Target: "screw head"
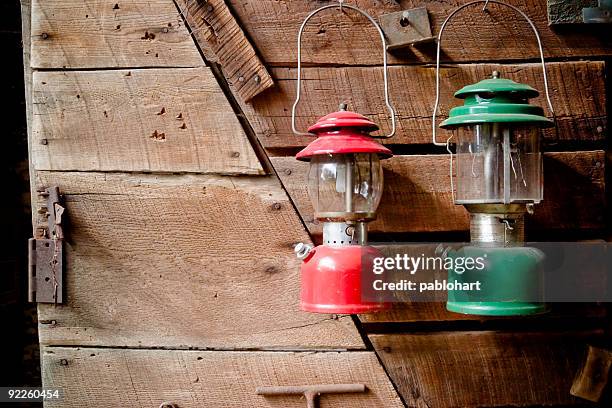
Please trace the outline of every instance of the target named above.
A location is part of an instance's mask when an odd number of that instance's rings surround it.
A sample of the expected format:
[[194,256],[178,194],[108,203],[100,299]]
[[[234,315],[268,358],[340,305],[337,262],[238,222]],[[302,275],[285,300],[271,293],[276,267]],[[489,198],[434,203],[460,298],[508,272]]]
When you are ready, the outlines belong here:
[[257,84],[260,84],[261,82],[261,77],[259,75],[255,75],[253,79],[255,80],[253,81]]
[[41,145],[48,145],[48,141],[45,137],[45,139],[41,139],[40,142]]
[[45,40],[49,38],[49,34],[45,32],[44,31],[41,35],[41,37],[44,41]]
[[292,170],[290,169],[285,169],[284,172],[286,175],[290,175],[292,174]]

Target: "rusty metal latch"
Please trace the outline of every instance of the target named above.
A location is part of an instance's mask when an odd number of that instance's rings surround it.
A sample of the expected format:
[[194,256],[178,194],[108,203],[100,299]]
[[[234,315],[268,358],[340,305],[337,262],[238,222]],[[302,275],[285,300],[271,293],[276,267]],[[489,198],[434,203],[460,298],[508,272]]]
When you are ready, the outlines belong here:
[[38,194],[46,198],[46,207],[42,207],[39,211],[47,217],[47,228],[42,228],[40,236],[29,240],[29,246],[28,295],[29,302],[63,304],[63,244],[64,234],[62,226],[65,208],[62,204],[62,197],[57,186],[49,188],[38,190]]
[[379,16],[380,25],[388,41],[387,50],[393,50],[421,43],[432,42],[435,40],[431,28],[428,13],[426,7],[421,7],[410,9]]

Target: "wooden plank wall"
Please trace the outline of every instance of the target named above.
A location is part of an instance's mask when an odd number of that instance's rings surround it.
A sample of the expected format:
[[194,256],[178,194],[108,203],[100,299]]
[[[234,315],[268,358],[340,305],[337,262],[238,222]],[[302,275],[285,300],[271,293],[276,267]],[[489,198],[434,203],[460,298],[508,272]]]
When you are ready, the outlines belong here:
[[[566,405],[581,404],[569,394],[571,382],[580,365],[587,343],[601,336],[599,328],[606,325],[607,311],[599,305],[556,305],[552,314],[526,319],[490,319],[447,313],[443,304],[409,304],[385,313],[360,316],[363,328],[408,406],[455,407]],[[612,38],[604,27],[568,27],[557,29],[548,26],[545,0],[508,0],[530,16],[542,37],[558,130],[544,132],[545,166],[545,201],[528,220],[528,235],[539,240],[601,239],[608,236],[606,195],[607,97],[607,61],[612,51]],[[371,225],[372,236],[382,240],[436,241],[466,239],[469,224],[465,210],[451,202],[448,155],[431,145],[431,114],[435,97],[435,44],[425,44],[393,52],[390,56],[390,95],[397,111],[398,131],[394,138],[385,142],[397,156],[385,162],[385,189],[378,220]],[[320,240],[321,225],[314,221],[304,182],[307,165],[295,161],[292,156],[311,139],[294,136],[291,130],[290,117],[296,86],[296,34],[301,21],[318,5],[307,1],[280,2],[272,0],[253,2],[230,0],[230,5],[270,69],[276,86],[241,107],[314,240]],[[348,102],[349,108],[366,115],[387,131],[391,127],[382,94],[382,70],[376,33],[365,19],[350,11],[331,11],[314,17],[304,33],[302,99],[297,111],[298,129],[305,129],[323,115],[336,110],[339,102]],[[489,76],[496,69],[503,76],[542,89],[543,80],[536,43],[528,24],[508,9],[490,3],[485,13],[478,6],[462,11],[447,28],[442,48],[440,123],[457,102],[452,95],[458,88]],[[434,34],[449,13],[469,0],[433,1],[406,0],[398,1],[355,0],[351,2],[374,16],[421,6],[427,7]],[[531,101],[546,108],[545,99],[541,96]],[[446,140],[448,133],[439,131],[439,140]]]
[[[221,37],[241,45],[238,57],[222,47],[211,48],[219,59],[207,64],[187,28],[174,0],[33,0],[24,2],[24,19],[31,20],[31,32],[24,32],[26,57],[27,95],[31,113],[29,138],[35,233],[40,236],[47,221],[37,210],[46,204],[36,190],[57,184],[66,202],[65,305],[38,305],[43,386],[65,388],[65,400],[48,406],[106,406],[157,407],[166,402],[182,407],[302,406],[300,398],[270,400],[255,394],[256,386],[312,382],[365,383],[369,391],[352,399],[352,406],[401,406],[401,401],[373,351],[366,348],[351,316],[317,315],[300,312],[298,262],[291,247],[311,240],[287,194],[235,106],[231,91],[246,101],[272,84],[264,65],[253,63],[254,53],[224,2],[212,2]],[[220,75],[215,64],[229,61],[262,76],[258,87],[227,82],[240,72],[226,69]],[[345,397],[329,397],[330,406],[342,406]]]
[[[298,311],[299,264],[292,255],[293,243],[319,239],[320,227],[315,221],[304,188],[305,165],[295,162],[292,155],[310,140],[291,134],[290,111],[295,95],[297,28],[309,12],[325,2],[275,0],[208,2],[160,0],[32,0],[31,36],[32,108],[30,145],[34,189],[56,183],[65,194],[71,223],[67,251],[67,305],[39,307],[44,386],[64,385],[70,398],[63,406],[82,406],[95,397],[103,405],[157,406],[167,400],[182,406],[302,406],[304,401],[263,399],[252,392],[254,386],[316,382],[365,382],[371,391],[360,397],[326,397],[325,406],[372,406],[465,407],[564,405],[580,404],[568,391],[588,342],[601,337],[607,311],[599,305],[559,306],[551,315],[524,319],[485,319],[448,313],[442,304],[412,304],[378,315],[360,316],[357,326],[349,316],[311,315]],[[607,60],[612,53],[612,37],[601,27],[553,29],[547,25],[545,0],[507,0],[531,16],[542,37],[559,132],[545,132],[546,168],[545,201],[529,219],[529,232],[539,239],[596,239],[606,237]],[[385,240],[438,241],[468,236],[466,211],[451,202],[448,155],[430,144],[435,49],[431,44],[395,51],[390,57],[390,96],[397,110],[398,134],[386,143],[397,155],[385,163],[385,191],[378,221],[372,224],[373,236]],[[301,130],[344,101],[388,130],[389,122],[382,98],[382,70],[376,34],[358,14],[333,10],[314,18],[304,34],[304,96],[297,113]],[[460,87],[488,76],[493,70],[541,90],[543,80],[530,27],[510,11],[491,4],[486,13],[475,7],[460,14],[449,27],[442,48],[440,121],[456,103],[451,94]],[[469,0],[423,1],[350,0],[374,16],[426,5],[434,34],[450,11]],[[219,37],[238,44],[235,55],[219,44]],[[193,42],[182,17],[198,31]],[[541,96],[532,102],[544,106]]]

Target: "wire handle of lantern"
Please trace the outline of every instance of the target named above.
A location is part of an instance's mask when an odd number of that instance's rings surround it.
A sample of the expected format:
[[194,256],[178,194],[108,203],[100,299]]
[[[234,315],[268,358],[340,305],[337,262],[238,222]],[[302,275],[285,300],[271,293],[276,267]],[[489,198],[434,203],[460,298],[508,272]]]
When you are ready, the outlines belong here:
[[[509,7],[522,16],[529,24],[536,38],[539,51],[541,64],[543,75],[543,79],[547,104],[556,126],[556,119],[554,109],[551,101],[544,55],[541,39],[538,31],[531,19],[521,10],[515,6],[498,0],[475,0],[458,7],[444,20],[437,37],[436,68],[436,95],[432,117],[432,141],[435,146],[446,146],[450,152],[449,144],[452,136],[448,139],[446,143],[437,142],[436,121],[439,106],[440,94],[440,77],[439,73],[440,67],[440,62],[441,44],[443,33],[448,23],[452,17],[465,8],[478,3],[485,3],[481,11],[486,11],[489,3],[497,4]],[[452,182],[452,168],[451,170],[451,184]]]
[[386,41],[384,33],[378,23],[366,12],[353,5],[345,4],[343,0],[339,0],[337,4],[332,4],[321,7],[311,12],[305,19],[301,25],[298,33],[297,46],[297,81],[296,98],[292,107],[291,120],[292,129],[293,133],[299,136],[316,136],[310,133],[298,130],[296,124],[296,112],[298,104],[301,98],[301,81],[302,75],[301,66],[302,44],[301,46],[303,30],[310,19],[321,11],[332,8],[339,8],[342,12],[344,8],[356,11],[368,19],[378,32],[381,39],[383,51],[383,68],[384,94],[385,104],[390,115],[391,119],[391,130],[389,134],[382,136],[371,136],[374,138],[381,138],[385,139],[393,137],[396,131],[396,125],[395,110],[391,103],[389,98],[388,75],[387,52]]

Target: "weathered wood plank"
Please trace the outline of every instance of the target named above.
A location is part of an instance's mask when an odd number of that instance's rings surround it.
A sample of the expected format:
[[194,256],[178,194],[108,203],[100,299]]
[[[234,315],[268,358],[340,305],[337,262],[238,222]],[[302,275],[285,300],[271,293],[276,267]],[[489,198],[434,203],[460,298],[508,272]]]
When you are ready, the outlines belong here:
[[65,197],[67,229],[65,288],[67,303],[61,306],[39,305],[39,332],[41,344],[66,345],[241,349],[252,348],[317,349],[360,348],[364,345],[349,316],[316,315],[299,311],[299,263],[293,254],[292,244],[310,241],[291,204],[276,178],[268,177],[247,178],[192,175],[158,175],[38,171],[36,186],[58,185]]
[[239,174],[263,174],[263,169],[239,121],[209,68],[199,68],[60,72],[35,72],[33,86],[32,159],[37,170],[126,171],[184,172]]
[[[490,4],[487,13],[481,11],[482,5],[476,5],[456,15],[445,31],[442,47],[442,57],[444,61],[468,61],[536,59],[539,54],[533,34],[527,22],[509,8]],[[328,10],[313,18],[306,28],[304,36],[303,62],[313,64],[343,64],[372,65],[381,64],[381,55],[378,34],[365,18],[348,9],[345,16],[337,11]],[[255,2],[231,0],[231,5],[245,29],[257,45],[265,62],[277,66],[295,66],[297,59],[296,45],[298,29],[307,14],[322,4],[309,1],[289,1],[263,0]],[[509,0],[509,2],[523,10],[533,21],[541,35],[546,57],[588,57],[611,54],[612,39],[606,27],[583,27],[579,30],[555,30],[548,26],[546,0]],[[382,1],[372,0],[355,0],[350,2],[376,17],[392,12],[419,7],[427,7],[433,33],[437,34],[443,21],[455,8],[470,0],[431,1],[423,0]],[[435,61],[435,45],[429,44],[396,52],[390,63]]]
[[[26,118],[28,157],[28,163],[30,190],[35,191],[34,177],[35,171],[31,158],[32,154],[31,140],[33,111],[32,100],[32,85],[33,71],[30,65],[31,53],[31,0],[21,0],[21,12],[22,34],[23,55],[25,103],[26,109]],[[32,217],[33,225],[36,216],[33,212]]]
[[[515,317],[492,317],[473,315],[454,313],[446,310],[446,304],[442,302],[415,302],[411,303],[396,304],[394,308],[390,310],[372,314],[367,314],[359,315],[359,319],[365,323],[404,323],[427,322],[449,322],[462,320],[479,321],[483,321],[498,320],[502,319],[507,320],[515,319]],[[530,317],[522,317],[522,319],[527,319],[540,320],[544,318],[548,321],[567,319],[604,319],[607,315],[606,309],[604,305],[594,304],[572,303],[564,303],[562,304],[551,304],[552,310],[544,316],[538,315]]]
[[[607,122],[604,63],[599,61],[589,62],[565,62],[548,64],[548,74],[552,101],[555,109],[559,131],[558,139],[562,141],[604,141]],[[340,102],[348,102],[350,109],[367,115],[386,131],[390,128],[390,118],[384,102],[382,88],[382,68],[364,67],[330,68],[303,68],[303,96],[297,111],[297,127],[304,131],[323,115],[337,110]],[[390,94],[397,112],[398,129],[395,137],[384,142],[391,144],[431,144],[431,116],[435,99],[435,67],[411,66],[389,67]],[[245,107],[249,120],[263,145],[268,148],[296,147],[308,144],[312,138],[295,136],[291,130],[291,107],[295,98],[297,70],[293,68],[277,68],[272,71],[276,79],[277,87],[254,101],[252,107]],[[441,72],[441,91],[439,124],[448,114],[448,110],[462,103],[452,95],[457,90],[466,85],[490,77],[492,71],[499,70],[502,76],[531,85],[543,92],[543,80],[541,68],[538,64],[505,65],[489,64],[444,66]],[[544,96],[540,96],[530,102],[544,108],[550,117]],[[547,141],[554,142],[557,137],[553,129],[544,132]],[[451,133],[439,130],[439,140],[446,140]]]
[[159,407],[163,402],[172,403],[181,408],[200,407],[290,407],[301,408],[305,406],[305,400],[299,396],[287,396],[265,397],[255,393],[255,387],[273,385],[298,385],[332,383],[359,383],[367,385],[367,392],[362,394],[327,394],[321,397],[321,406],[330,408],[351,407],[402,407],[401,402],[373,352],[313,353],[269,352],[219,352],[154,350],[84,349],[57,347],[45,347],[42,354],[42,374],[44,387],[63,388],[65,396],[63,401],[49,402],[44,406],[67,408],[89,406],[94,399],[97,406],[120,407]]
[[598,331],[583,333],[528,333],[472,332],[419,333],[402,335],[369,335],[370,339],[393,381],[409,406],[430,407],[468,407],[571,405],[580,404],[579,400],[569,394],[572,381],[586,348],[585,342],[602,334]]
[[[454,205],[450,189],[449,168],[449,155],[412,155],[408,156],[396,156],[383,162],[385,187],[378,213],[378,219],[370,224],[370,232],[395,232],[469,231],[469,216],[463,206]],[[527,233],[531,230],[563,230],[596,229],[604,227],[605,197],[604,168],[605,158],[603,150],[586,152],[570,152],[546,153],[544,161],[545,186],[544,201],[536,207],[535,215],[528,217]],[[308,163],[300,162],[291,157],[271,157],[272,163],[310,232],[314,234],[321,234],[321,226],[313,217],[313,210],[307,194],[306,182]]]
[[260,93],[274,85],[272,78],[260,59],[252,45],[246,37],[242,29],[231,13],[224,0],[211,0],[204,2],[188,0],[177,0],[184,11],[184,15],[208,61],[213,61],[218,63],[233,92],[243,101],[247,102]]
[[191,67],[200,66],[204,64],[195,44],[184,25],[173,0],[32,0],[32,56],[31,63],[33,68],[76,68],[159,67]]

